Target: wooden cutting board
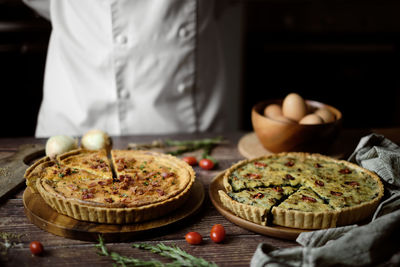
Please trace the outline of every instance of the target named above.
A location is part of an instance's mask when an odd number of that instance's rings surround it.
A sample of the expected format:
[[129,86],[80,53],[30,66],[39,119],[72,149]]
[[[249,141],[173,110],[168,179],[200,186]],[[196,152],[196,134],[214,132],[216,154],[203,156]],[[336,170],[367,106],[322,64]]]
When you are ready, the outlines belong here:
[[45,154],[44,149],[44,145],[40,144],[27,144],[19,147],[18,151],[14,154],[6,158],[0,159],[0,201],[2,201],[22,188],[25,182],[24,174],[27,167],[29,163]]
[[38,193],[32,193],[30,188],[26,188],[23,195],[23,201],[26,215],[33,224],[46,231],[59,236],[75,239],[89,241],[97,241],[100,233],[107,242],[118,242],[130,240],[141,235],[147,235],[156,233],[156,230],[162,231],[163,227],[176,223],[196,213],[201,207],[205,197],[204,189],[203,185],[197,178],[189,194],[188,200],[176,210],[161,217],[148,221],[138,223],[126,224],[104,224],[81,221],[75,219],[57,212],[49,206],[45,202]]

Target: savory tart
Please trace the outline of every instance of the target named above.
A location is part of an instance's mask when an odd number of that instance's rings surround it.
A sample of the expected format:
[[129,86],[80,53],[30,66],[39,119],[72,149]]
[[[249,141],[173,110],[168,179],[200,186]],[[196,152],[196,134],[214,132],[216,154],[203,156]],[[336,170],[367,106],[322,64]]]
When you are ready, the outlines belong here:
[[[47,204],[59,212],[79,220],[103,223],[132,223],[157,218],[179,207],[188,197],[195,179],[195,174],[192,168],[183,161],[173,156],[147,151],[119,150],[111,152],[111,163],[105,151],[94,151],[79,149],[60,155],[54,161],[47,157],[43,158],[27,169],[25,176],[28,186],[40,194]],[[115,169],[116,177],[112,176],[112,165]]]
[[240,217],[262,225],[273,224],[288,227],[306,229],[319,229],[354,223],[366,218],[373,213],[383,195],[383,186],[378,176],[374,173],[349,162],[332,158],[318,154],[293,152],[276,154],[239,162],[226,171],[223,180],[225,190],[219,190],[220,199],[224,206]]

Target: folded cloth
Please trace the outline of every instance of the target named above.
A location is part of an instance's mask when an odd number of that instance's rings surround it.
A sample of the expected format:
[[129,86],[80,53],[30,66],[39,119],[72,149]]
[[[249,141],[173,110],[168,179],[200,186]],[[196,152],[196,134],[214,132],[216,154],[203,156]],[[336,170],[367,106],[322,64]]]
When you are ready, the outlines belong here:
[[259,244],[251,260],[251,267],[268,266],[374,266],[384,263],[385,266],[400,266],[400,151],[400,147],[383,136],[375,134],[371,134],[362,138],[354,151],[348,160],[377,173],[383,181],[385,188],[385,194],[384,199],[378,207],[372,218],[371,222],[362,226],[353,225],[327,229],[301,233],[296,240],[301,246],[283,249],[277,249],[265,243]]

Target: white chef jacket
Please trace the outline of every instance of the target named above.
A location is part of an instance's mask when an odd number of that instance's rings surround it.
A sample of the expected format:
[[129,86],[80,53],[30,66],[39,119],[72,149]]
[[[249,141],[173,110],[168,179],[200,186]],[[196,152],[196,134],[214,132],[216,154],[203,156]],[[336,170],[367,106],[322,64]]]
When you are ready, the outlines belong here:
[[[221,131],[224,127],[224,120],[221,107],[223,100],[225,83],[221,51],[213,10],[214,1],[206,0],[51,0],[49,5],[52,28],[46,64],[43,100],[40,108],[36,133],[36,137],[46,137],[58,134],[81,135],[92,128],[101,129],[112,135],[141,134],[210,131]],[[31,1],[25,0],[29,6]]]

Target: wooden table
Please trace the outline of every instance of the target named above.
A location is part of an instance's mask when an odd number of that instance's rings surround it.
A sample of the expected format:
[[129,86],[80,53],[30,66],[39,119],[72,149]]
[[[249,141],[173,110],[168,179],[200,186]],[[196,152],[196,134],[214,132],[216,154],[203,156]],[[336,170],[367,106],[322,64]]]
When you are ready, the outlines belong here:
[[[213,150],[213,156],[219,160],[219,165],[217,169],[208,172],[195,166],[196,174],[203,184],[206,192],[206,198],[200,211],[187,219],[160,229],[148,232],[124,243],[107,243],[108,249],[127,256],[145,259],[155,258],[165,261],[162,257],[148,252],[132,248],[130,244],[137,242],[175,244],[193,255],[202,257],[209,261],[213,261],[221,266],[248,266],[252,256],[258,244],[262,242],[281,248],[297,246],[296,242],[260,235],[252,232],[235,225],[219,214],[212,204],[208,196],[208,186],[215,176],[235,162],[244,158],[237,150],[237,143],[245,133],[241,132],[223,134],[230,142]],[[112,265],[112,260],[98,255],[94,246],[95,242],[78,241],[57,236],[40,229],[29,221],[25,215],[22,199],[23,187],[18,193],[0,203],[0,232],[16,233],[21,234],[20,242],[10,249],[6,255],[0,255],[0,266],[87,266]],[[158,138],[167,138],[183,140],[216,136],[209,134],[202,134],[198,135],[148,136],[113,137],[114,148],[125,148],[129,142],[148,142]],[[348,155],[353,151],[361,137],[372,131],[369,130],[344,129],[335,145],[335,149],[341,148],[344,155]],[[46,140],[31,138],[9,138],[0,140],[0,158],[6,157],[15,153],[21,144],[38,143],[44,144]],[[227,236],[224,242],[220,244],[213,243],[209,237],[210,228],[218,222],[226,228]],[[194,246],[187,244],[184,237],[188,231],[198,231],[203,237],[203,244]],[[383,134],[400,145],[400,128],[392,128],[390,129],[375,129],[374,132]],[[29,242],[39,240],[45,246],[45,255],[38,257],[32,256],[29,249]]]

